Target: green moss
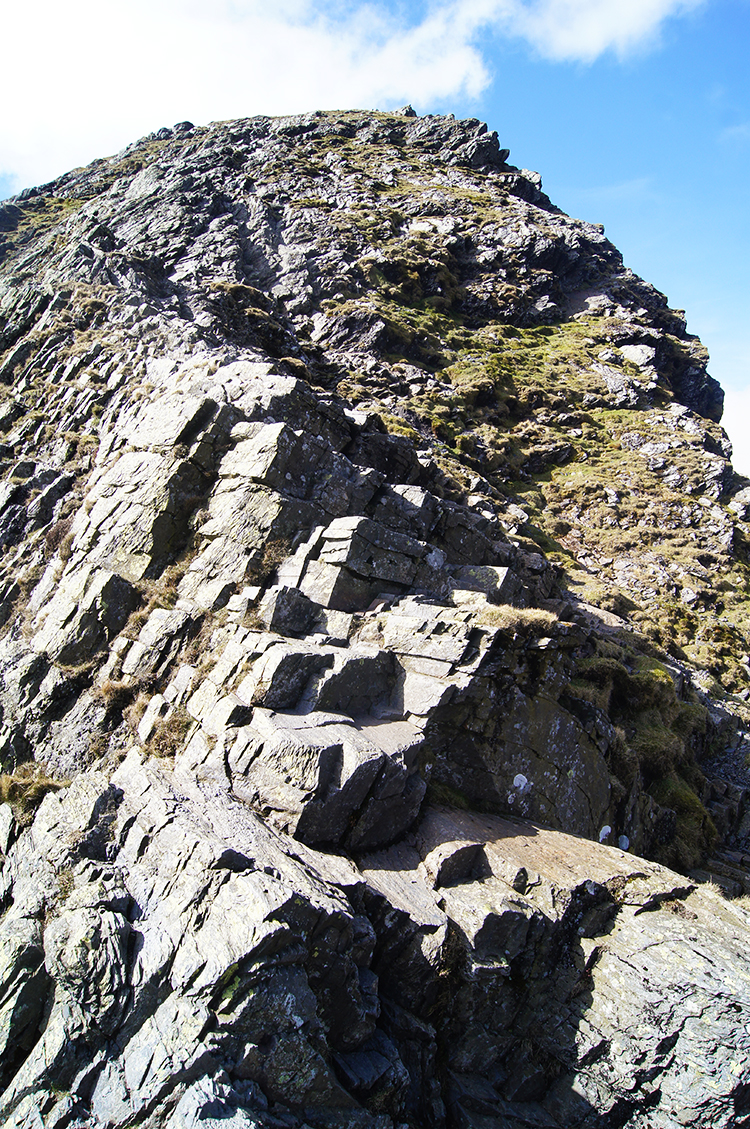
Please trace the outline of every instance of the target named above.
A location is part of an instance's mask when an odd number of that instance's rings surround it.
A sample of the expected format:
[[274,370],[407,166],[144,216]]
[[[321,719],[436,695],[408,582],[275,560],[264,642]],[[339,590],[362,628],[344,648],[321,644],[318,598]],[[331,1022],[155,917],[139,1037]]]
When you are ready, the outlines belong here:
[[430,781],[427,788],[427,803],[457,808],[461,810],[470,810],[475,806],[463,792],[443,782]]
[[[239,971],[235,973],[226,984],[221,993],[220,999],[222,1003],[227,1003],[234,997],[241,986],[242,980]],[[238,966],[234,965],[231,967],[235,968]]]
[[664,849],[664,861],[686,871],[698,865],[702,858],[715,844],[718,834],[711,818],[693,789],[676,772],[671,772],[650,787],[650,794],[662,806],[675,812],[677,819],[677,829],[675,840]]
[[670,773],[651,788],[651,795],[663,806],[671,808],[680,814],[685,814],[705,820],[708,814],[699,799],[690,787],[674,773]]
[[84,201],[73,198],[60,198],[49,196],[39,196],[21,204],[23,216],[15,233],[20,236],[25,233],[36,234],[55,226],[68,218],[79,210]]
[[420,441],[419,433],[406,421],[400,417],[384,411],[379,414],[389,433],[406,437],[416,442]]
[[706,735],[708,719],[708,712],[705,706],[697,702],[680,702],[677,715],[672,724],[672,729],[686,741],[695,734]]
[[573,564],[575,560],[573,554],[558,541],[543,530],[530,523],[526,523],[524,527],[524,533],[529,537],[548,559],[565,566]]
[[[747,688],[750,683],[743,661],[750,629],[750,551],[737,537],[731,551],[717,550],[702,520],[686,524],[685,512],[705,490],[704,436],[680,431],[675,462],[683,479],[665,480],[663,468],[636,453],[626,434],[638,430],[645,442],[663,440],[666,431],[659,414],[673,402],[668,376],[696,360],[694,341],[667,338],[663,384],[644,389],[641,371],[621,356],[622,322],[595,314],[534,328],[511,324],[525,299],[509,256],[506,288],[493,291],[497,313],[480,326],[464,317],[466,304],[453,263],[437,231],[404,232],[416,200],[425,215],[465,215],[468,230],[507,222],[508,209],[522,212],[526,205],[502,195],[483,174],[462,173],[459,185],[434,176],[430,183],[408,171],[403,151],[350,139],[336,144],[351,166],[372,179],[372,190],[383,203],[382,216],[358,212],[354,220],[371,249],[358,260],[366,296],[351,303],[375,309],[387,327],[389,360],[415,363],[439,376],[440,388],[428,384],[405,404],[408,423],[388,421],[389,428],[403,434],[405,426],[432,441],[439,465],[453,480],[457,493],[468,489],[476,472],[504,499],[520,502],[529,518],[521,531],[530,544],[566,569],[564,584],[575,595],[630,622],[608,652],[579,661],[568,692],[607,711],[622,735],[608,755],[616,777],[630,785],[640,772],[650,787],[671,779],[678,772],[683,803],[698,813],[700,776],[695,757],[706,741],[707,711],[695,701],[681,701],[667,663],[670,656],[702,667],[716,694]],[[643,388],[638,407],[610,408],[600,366],[603,347],[615,349],[608,364]],[[684,860],[694,850],[687,825],[680,827],[677,841]],[[700,593],[698,602],[688,607],[678,595],[685,583]],[[383,161],[396,170],[396,183],[385,187],[379,180]],[[352,394],[368,398],[367,389],[352,382]],[[702,424],[716,443],[721,438],[706,421]],[[627,569],[614,568],[625,557]]]
[[684,744],[680,737],[663,724],[646,716],[642,716],[630,740],[631,747],[636,754],[647,780],[661,780],[671,771],[684,754]]

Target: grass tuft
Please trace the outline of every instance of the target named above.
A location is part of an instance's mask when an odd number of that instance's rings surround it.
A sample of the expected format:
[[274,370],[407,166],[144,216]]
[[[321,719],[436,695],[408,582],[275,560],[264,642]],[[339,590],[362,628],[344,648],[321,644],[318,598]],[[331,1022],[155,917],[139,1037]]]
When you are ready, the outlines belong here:
[[41,765],[34,762],[28,762],[19,766],[14,772],[0,774],[0,802],[10,804],[17,823],[24,828],[31,823],[38,808],[47,793],[66,787],[68,782],[57,781],[48,775]]

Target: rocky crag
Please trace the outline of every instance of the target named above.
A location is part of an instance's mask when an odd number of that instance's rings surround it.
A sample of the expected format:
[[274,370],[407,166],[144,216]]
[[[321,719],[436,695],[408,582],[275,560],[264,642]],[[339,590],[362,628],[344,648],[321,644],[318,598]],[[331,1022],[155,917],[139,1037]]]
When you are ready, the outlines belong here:
[[735,474],[705,351],[661,294],[627,270],[600,227],[565,217],[479,122],[416,115],[323,113],[168,129],[0,206],[0,708],[2,903],[0,926],[0,1120],[14,1129],[190,1129],[502,1129],[750,1125],[750,801],[747,767],[750,484]]

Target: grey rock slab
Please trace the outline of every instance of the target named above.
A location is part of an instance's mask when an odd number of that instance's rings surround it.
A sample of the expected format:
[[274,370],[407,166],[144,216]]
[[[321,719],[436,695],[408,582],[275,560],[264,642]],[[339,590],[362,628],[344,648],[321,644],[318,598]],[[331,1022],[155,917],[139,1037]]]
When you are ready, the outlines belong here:
[[[178,586],[179,595],[185,599],[194,599],[194,594],[205,585],[218,581],[232,591],[242,583],[248,566],[248,549],[231,536],[216,536],[202,544],[200,550],[190,562],[187,569]],[[205,607],[205,600],[200,606]]]
[[118,1126],[126,1124],[136,1115],[161,1097],[166,1097],[174,1088],[174,1079],[188,1071],[205,1052],[201,1044],[201,1036],[209,1018],[208,1008],[203,1004],[173,995],[164,1002],[123,1047],[121,1059],[107,1062],[97,1079],[90,1097],[90,1107],[95,1118],[102,1124]]
[[391,708],[402,715],[410,715],[421,718],[427,718],[442,705],[447,704],[457,691],[469,685],[466,675],[455,678],[441,678],[408,669],[398,676],[390,702]]
[[347,847],[354,852],[367,851],[387,846],[403,837],[416,820],[426,793],[426,784],[418,772],[410,772],[406,766],[393,759],[385,761],[382,771],[345,840]]
[[626,359],[640,368],[644,368],[654,363],[656,355],[656,349],[652,346],[644,344],[626,344],[620,346],[620,351]]
[[397,653],[413,656],[422,656],[453,664],[460,663],[468,647],[472,629],[468,624],[451,622],[446,615],[444,619],[438,610],[430,614],[424,614],[402,615],[400,606],[386,616],[382,628],[384,646]]
[[106,845],[106,837],[109,831],[112,811],[118,800],[117,790],[103,772],[90,771],[77,774],[68,787],[46,794],[39,807],[30,830],[31,841],[16,845],[20,855],[28,859],[29,847],[52,866],[61,869],[75,851],[90,842],[93,847],[98,839],[103,839],[102,846]]
[[266,629],[287,636],[301,636],[309,631],[322,609],[316,605],[295,587],[279,586],[268,590],[258,606],[258,617]]
[[57,993],[68,993],[84,1014],[106,1035],[111,1035],[121,1017],[129,989],[127,976],[128,954],[131,926],[126,917],[112,907],[106,890],[91,883],[91,889],[80,888],[68,899],[62,912],[49,922],[44,934],[45,961],[48,974],[55,983]]
[[348,568],[329,563],[324,560],[312,560],[307,565],[299,585],[300,591],[312,601],[330,609],[350,613],[365,610],[380,593],[384,586],[380,580],[364,579],[353,574]]
[[473,590],[486,593],[492,598],[493,602],[511,604],[523,592],[523,586],[520,580],[510,568],[500,566],[485,565],[481,566],[464,566],[456,571],[455,576],[460,587],[465,590]]
[[182,779],[188,777],[197,781],[210,779],[216,789],[229,790],[229,782],[225,760],[226,753],[224,735],[220,733],[218,739],[210,738],[203,729],[195,728],[175,755],[174,768],[175,774]]
[[201,1078],[191,1084],[180,1099],[165,1124],[165,1129],[192,1129],[199,1123],[203,1129],[263,1129],[272,1124],[263,1115],[263,1109],[267,1108],[268,1103],[259,1087],[241,1083],[231,1084],[229,1078],[223,1073],[217,1078]]
[[270,709],[293,709],[299,702],[308,683],[325,669],[333,665],[335,655],[312,647],[303,648],[302,643],[295,646],[280,643],[269,648],[255,663],[251,672],[243,680],[237,688],[237,697],[248,706],[258,705]]
[[606,388],[611,403],[616,407],[624,408],[637,406],[642,392],[640,385],[625,374],[609,365],[594,362],[593,369],[601,378]]
[[48,654],[54,660],[72,665],[83,661],[100,649],[123,627],[138,600],[137,592],[127,580],[107,570],[88,565],[64,575],[54,596],[38,613],[35,622],[34,649]]
[[155,694],[150,699],[142,717],[138,724],[137,731],[140,741],[145,744],[151,736],[159,722],[166,716],[169,706],[162,694]]
[[418,727],[407,720],[382,718],[371,716],[358,719],[358,729],[375,745],[390,757],[397,758],[410,770],[415,767],[424,739],[422,732]]
[[207,424],[217,411],[217,404],[208,397],[190,396],[176,392],[159,398],[156,402],[147,404],[124,430],[124,437],[129,444],[138,449],[171,447],[178,443],[185,443],[201,426]]
[[66,1094],[58,1100],[53,1093],[33,1093],[21,1099],[5,1123],[8,1129],[56,1129],[70,1124],[79,1107],[77,1101]]
[[326,609],[323,614],[323,618],[328,644],[346,646],[354,630],[355,618],[353,614],[333,609]]
[[[256,1082],[271,1101],[282,1101],[298,1109],[316,1105],[320,1107],[317,1115],[325,1117],[327,1109],[356,1109],[357,1103],[341,1085],[330,1065],[322,1056],[316,1044],[322,1032],[314,995],[303,971],[294,968],[273,970],[256,989],[251,1015],[246,1018],[246,1041],[236,1067],[238,1077]],[[277,1033],[277,1038],[269,1037],[270,1033]]]
[[396,839],[412,824],[424,796],[424,785],[416,769],[422,738],[418,729],[406,722],[386,722],[376,718],[360,719],[359,723],[334,713],[313,712],[305,715],[288,715],[256,710],[252,729],[238,739],[229,756],[235,792],[259,806],[273,808],[275,821],[308,845],[345,843],[354,849],[378,846]]
[[481,840],[461,838],[437,841],[437,845],[429,847],[429,834],[425,840],[425,830],[422,824],[417,842],[423,858],[423,865],[434,887],[446,886],[468,881],[480,875],[487,865],[484,850],[484,844]]
[[100,562],[133,580],[139,580],[152,562],[163,563],[182,547],[186,536],[188,519],[201,502],[207,489],[207,483],[201,471],[190,461],[151,451],[126,451],[110,465],[104,466],[90,485],[84,509],[79,512],[74,523],[73,561],[84,558]]
[[7,855],[9,849],[17,834],[18,828],[10,803],[3,803],[0,807],[0,851],[3,855]]
[[285,496],[314,499],[324,512],[335,516],[347,513],[351,508],[362,509],[374,493],[380,481],[377,475],[355,469],[348,460],[335,453],[324,439],[303,431],[295,430],[283,423],[267,423],[251,437],[238,443],[221,462],[220,473],[223,478],[245,478],[263,484]]
[[150,615],[122,663],[122,674],[144,676],[155,672],[161,675],[178,651],[180,646],[192,624],[192,618],[186,610],[156,608]]
[[212,736],[217,736],[227,729],[234,729],[246,724],[251,714],[249,707],[234,694],[230,693],[218,699],[202,716],[201,723],[204,732]]
[[445,553],[449,562],[454,565],[471,565],[496,564],[497,553],[492,540],[486,535],[487,521],[467,508],[444,501],[441,506],[441,515],[430,536],[431,543]]
[[[512,1068],[495,1088],[490,1117],[541,1117],[540,1124],[570,1125],[590,1112],[616,1108],[618,1101],[629,1100],[656,1126],[681,1125],[688,1110],[692,1121],[730,1124],[737,1081],[698,1066],[719,1042],[722,1023],[737,1008],[743,1011],[749,980],[743,964],[739,976],[706,979],[705,947],[721,936],[724,945],[745,928],[745,914],[710,891],[696,890],[678,875],[624,853],[535,825],[443,809],[430,809],[418,832],[419,853],[397,848],[368,857],[360,863],[369,883],[410,914],[414,924],[429,925],[438,893],[426,896],[435,869],[417,862],[484,845],[486,867],[480,879],[464,872],[461,881],[440,888],[441,905],[467,947],[467,979],[455,998],[457,1007],[450,1058],[463,1087],[487,1071],[489,1042],[499,1038]],[[525,962],[530,949],[538,953],[573,924],[569,945],[570,972],[532,972],[525,1001],[537,994],[550,1025],[549,1037],[539,1028],[534,1036],[519,1015],[513,1022],[510,1044],[502,1042],[504,996],[513,1008],[513,994],[498,985]],[[538,876],[524,898],[503,876],[523,868]],[[740,1023],[728,1037],[739,1065],[746,1033]],[[550,1054],[565,1067],[556,1080],[542,1065]],[[591,969],[591,981],[581,999],[577,969]],[[689,975],[690,989],[675,994],[669,986]],[[531,1036],[534,1051],[519,1053],[524,1030]],[[649,1100],[649,1078],[658,1078],[658,1101]],[[480,1000],[494,1000],[498,1026]],[[692,951],[690,974],[685,968],[684,944]],[[646,1050],[647,1074],[638,1047]],[[664,1030],[673,1032],[666,1048]]]
[[[685,878],[542,825],[542,820],[598,838],[620,817],[608,789],[608,723],[579,725],[558,701],[570,668],[597,640],[557,626],[544,640],[497,628],[492,599],[532,605],[558,594],[559,574],[521,535],[534,514],[513,503],[505,449],[487,438],[509,425],[530,475],[575,452],[591,421],[562,407],[564,376],[549,403],[523,401],[524,421],[496,382],[445,370],[443,318],[459,303],[471,326],[511,325],[576,336],[582,412],[620,405],[639,413],[599,437],[660,486],[653,526],[685,530],[722,570],[743,539],[717,501],[733,489],[718,386],[706,374],[702,349],[656,292],[627,271],[599,228],[568,219],[549,204],[536,174],[507,167],[507,152],[480,121],[404,114],[320,113],[161,129],[116,156],[26,192],[5,209],[0,304],[5,404],[0,408],[1,538],[0,753],[6,770],[35,755],[48,771],[76,778],[40,803],[30,827],[1,820],[0,1014],[7,1038],[0,1122],[16,1129],[187,1129],[187,1124],[286,1129],[394,1129],[398,1126],[567,1129],[604,1124],[731,1129],[748,1114],[747,912]],[[594,524],[563,495],[549,499],[586,568],[613,573],[638,602],[682,590],[691,616],[701,615],[709,578],[678,574],[634,549],[624,574],[593,553],[598,518],[627,523],[628,499],[588,494]],[[184,623],[156,617],[132,647],[97,603],[77,621],[88,595],[61,591],[89,566],[140,586],[178,559],[189,566],[179,590]],[[84,684],[154,676],[154,712],[190,701],[197,720],[172,766],[135,749],[116,767],[132,736]],[[286,637],[236,630],[269,583],[299,591],[326,611]],[[434,810],[418,825],[428,771],[439,788],[461,790],[468,802],[537,816],[537,824]],[[384,279],[439,313],[429,334],[395,323],[370,301]],[[420,405],[459,403],[470,429],[449,459],[425,426]],[[30,639],[54,604],[62,636],[100,671],[62,669]],[[623,804],[632,844],[643,844],[668,814],[636,788]],[[23,611],[24,594],[46,551],[44,525],[72,512],[85,491],[70,531]],[[264,670],[275,711],[232,696],[254,672]],[[728,695],[707,724],[724,736],[741,706]],[[202,619],[200,668],[169,679],[170,663],[197,666],[187,636]],[[400,225],[376,201],[408,180]],[[625,620],[591,609],[596,638],[629,628]],[[306,631],[302,660],[266,657]],[[727,821],[740,798],[723,792],[708,802]],[[100,775],[84,767],[107,741]],[[657,411],[659,391],[683,403]]]
[[407,655],[400,653],[398,657],[399,665],[406,671],[438,678],[449,678],[454,668],[454,663],[433,658]]
[[[597,840],[603,827],[616,822],[610,811],[611,795],[609,772],[601,752],[574,716],[547,694],[526,695],[515,684],[503,698],[501,708],[494,705],[492,693],[476,706],[478,728],[483,728],[482,713],[493,722],[492,738],[480,743],[465,732],[466,721],[462,722],[461,732],[454,737],[449,760],[439,759],[438,775],[443,776],[443,765],[449,765],[445,780],[479,802],[486,803],[489,796],[507,812],[538,819]],[[466,675],[467,685],[469,692],[471,675]]]
[[393,657],[388,651],[373,648],[368,650],[361,646],[339,650],[334,653],[333,662],[311,690],[310,698],[313,709],[354,716],[371,715],[379,704],[384,705],[389,699],[396,677],[396,669]]
[[334,450],[340,451],[351,439],[351,427],[342,410],[333,405],[322,404],[303,381],[268,371],[268,364],[242,360],[233,362],[218,369],[213,378],[225,389],[228,398],[235,408],[251,420],[293,421],[296,427],[321,438]]
[[57,504],[65,497],[76,479],[71,475],[63,474],[58,476],[41,490],[28,506],[27,511],[31,528],[40,528],[52,521]]
[[231,636],[211,669],[211,679],[218,685],[224,686],[230,683],[246,665],[253,661],[272,645],[281,641],[276,635],[241,628]]
[[[270,959],[287,949],[291,957],[298,944],[287,925],[273,916],[295,896],[312,894],[317,888],[296,864],[286,863],[271,834],[238,802],[216,797],[212,821],[205,820],[194,784],[188,794],[173,791],[158,773],[132,757],[118,770],[117,781],[125,792],[120,817],[128,832],[123,844],[123,863],[129,857],[130,886],[142,912],[138,927],[142,940],[131,977],[137,996],[146,992],[154,976],[166,975],[174,991],[212,995],[216,984],[231,980],[238,962],[256,953],[256,960]],[[248,859],[239,870],[224,868],[228,849]],[[136,1043],[138,1059],[145,1053],[146,1043],[139,1037]],[[273,860],[275,878],[265,871]],[[161,859],[158,871],[152,866],[155,857]]]
[[187,701],[185,707],[187,711],[195,720],[200,721],[206,716],[215,705],[221,695],[221,688],[211,678],[205,678],[197,687]]
[[347,455],[352,461],[375,469],[387,482],[403,484],[413,484],[422,478],[422,468],[412,444],[405,437],[379,432],[361,432],[347,450]]
[[326,726],[319,730],[287,730],[280,728],[271,736],[264,737],[262,746],[248,768],[245,778],[233,778],[233,787],[237,794],[274,813],[274,822],[307,843],[337,843],[343,838],[353,814],[359,809],[380,771],[384,755],[365,741],[358,739],[356,730],[342,732],[343,728]]
[[418,872],[420,857],[413,846],[400,844],[363,856],[359,861],[359,868],[366,882],[385,895],[391,905],[402,911],[410,918],[432,931],[444,931],[447,924],[447,917],[440,908],[433,893]]
[[[302,434],[298,435],[284,423],[268,423],[257,430],[253,436],[240,442],[222,460],[219,472],[222,477],[238,476],[255,480],[282,491],[286,488],[298,489],[296,478],[290,474],[286,478],[288,465],[297,461],[305,448]],[[321,443],[315,443],[315,452],[320,459],[326,450]]]
[[0,984],[2,988],[2,1001],[0,1005],[0,1063],[5,1065],[7,1082],[7,1067],[17,1056],[29,1051],[37,1039],[37,1030],[47,999],[49,980],[44,963],[42,919],[17,915],[0,923]]
[[280,564],[277,569],[277,577],[279,586],[286,586],[292,588],[298,588],[308,563],[311,559],[316,557],[323,540],[325,525],[318,525],[312,531],[309,537],[298,546],[295,551]]
[[441,504],[432,494],[418,486],[397,485],[384,487],[380,493],[371,515],[379,522],[399,532],[425,540],[437,522]]
[[181,664],[168,684],[164,692],[164,699],[171,704],[182,704],[193,689],[197,668],[188,664]]
[[236,582],[230,579],[218,577],[211,579],[207,579],[194,569],[189,571],[180,583],[180,595],[182,599],[188,600],[200,611],[214,611],[224,608],[228,603],[236,587]]
[[327,527],[324,534],[325,542],[321,550],[321,560],[329,564],[344,564],[358,576],[405,585],[411,584],[417,572],[418,563],[425,556],[426,548],[421,542],[389,529],[379,523],[363,518],[340,518]]
[[211,538],[228,536],[247,549],[262,547],[270,540],[284,541],[298,534],[300,530],[311,530],[325,519],[325,513],[315,500],[287,497],[261,483],[257,483],[249,479],[232,477],[221,479],[211,493],[209,501],[209,519],[201,527],[201,536]]

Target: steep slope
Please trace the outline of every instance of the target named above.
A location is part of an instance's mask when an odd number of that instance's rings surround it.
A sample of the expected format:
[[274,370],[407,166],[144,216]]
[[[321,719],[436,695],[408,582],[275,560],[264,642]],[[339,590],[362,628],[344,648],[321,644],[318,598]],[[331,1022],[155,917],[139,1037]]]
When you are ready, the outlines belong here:
[[748,483],[734,474],[721,421],[722,396],[701,346],[661,295],[627,270],[600,228],[562,215],[480,122],[416,116],[342,112],[174,128],[0,206],[1,578],[2,882],[0,1039],[4,1124],[64,1126],[410,1126],[739,1125],[750,1110],[750,970],[745,955],[747,911],[681,875],[708,864],[732,893],[750,892],[744,726],[748,716]]

